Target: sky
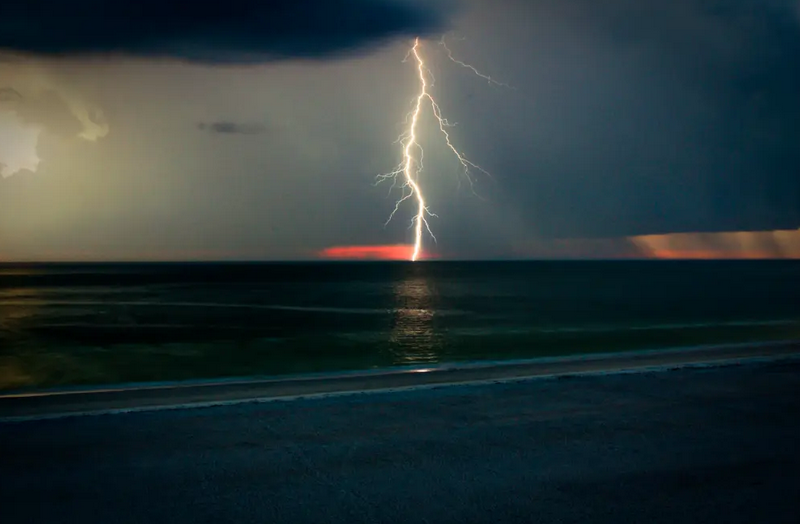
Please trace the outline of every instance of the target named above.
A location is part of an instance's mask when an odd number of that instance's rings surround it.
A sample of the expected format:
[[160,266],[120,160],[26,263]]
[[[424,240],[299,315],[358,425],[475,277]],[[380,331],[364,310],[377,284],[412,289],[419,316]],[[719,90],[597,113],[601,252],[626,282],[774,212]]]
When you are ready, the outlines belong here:
[[[419,140],[424,148],[424,169],[418,179],[432,213],[428,223],[437,240],[423,237],[426,258],[451,258],[800,256],[800,3],[796,0],[390,0],[233,0],[187,4],[173,0],[120,0],[116,2],[41,0],[34,14],[25,2],[0,3],[0,260],[281,260],[327,258],[408,258],[414,203],[404,201],[390,223],[385,223],[403,192],[375,179],[402,161],[401,133],[420,84],[413,60],[405,60],[415,37],[434,81],[431,91],[448,122],[453,145],[492,176],[473,170],[474,188],[468,184],[428,111],[419,117]],[[446,58],[442,37],[457,58],[509,87],[492,84]]]

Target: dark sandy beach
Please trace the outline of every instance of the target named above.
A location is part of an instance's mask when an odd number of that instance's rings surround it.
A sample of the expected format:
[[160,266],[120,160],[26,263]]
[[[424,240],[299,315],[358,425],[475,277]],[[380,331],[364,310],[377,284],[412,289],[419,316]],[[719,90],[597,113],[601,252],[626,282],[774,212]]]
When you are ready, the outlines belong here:
[[561,378],[300,400],[7,423],[0,424],[0,445],[4,465],[0,476],[0,497],[4,523],[66,522],[186,522],[501,522],[796,523],[800,517],[800,362],[785,360],[632,374],[565,375]]

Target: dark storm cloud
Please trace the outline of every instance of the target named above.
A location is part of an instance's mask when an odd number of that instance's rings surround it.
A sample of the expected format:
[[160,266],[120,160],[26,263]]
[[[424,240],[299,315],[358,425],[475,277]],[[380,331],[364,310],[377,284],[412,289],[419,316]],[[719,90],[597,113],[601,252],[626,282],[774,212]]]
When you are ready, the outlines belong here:
[[443,28],[445,7],[442,1],[398,0],[201,0],[192,3],[181,0],[40,0],[35,2],[10,1],[0,3],[0,50],[47,55],[79,55],[112,54],[152,57],[165,57],[204,62],[256,62],[290,58],[321,58],[376,44],[396,36],[426,34]]
[[526,87],[538,103],[527,119],[522,116],[509,132],[529,133],[531,148],[521,147],[516,157],[506,153],[491,170],[500,176],[512,208],[525,210],[525,222],[548,236],[612,236],[684,231],[723,231],[796,228],[800,222],[800,29],[797,0],[676,0],[668,2],[644,2],[637,0],[541,0],[526,2],[516,1],[517,17],[529,25],[520,49],[535,50],[522,78],[509,80]]
[[208,123],[202,122],[197,124],[197,129],[219,134],[232,134],[255,135],[263,134],[267,132],[267,128],[263,124],[251,123],[240,123],[224,121],[217,121]]

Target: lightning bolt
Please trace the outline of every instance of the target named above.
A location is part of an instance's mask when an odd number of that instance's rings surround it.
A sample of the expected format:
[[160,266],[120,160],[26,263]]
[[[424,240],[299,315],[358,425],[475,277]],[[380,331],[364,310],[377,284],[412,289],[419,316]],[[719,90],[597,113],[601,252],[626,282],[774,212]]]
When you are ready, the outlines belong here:
[[[378,175],[377,183],[392,179],[390,191],[399,186],[402,190],[402,195],[397,201],[386,223],[390,222],[406,200],[414,199],[416,206],[416,212],[411,221],[411,226],[414,230],[414,248],[410,259],[416,262],[422,253],[423,235],[425,230],[436,243],[436,238],[431,229],[427,218],[436,216],[428,207],[419,179],[423,169],[424,150],[419,142],[417,129],[421,113],[425,107],[430,107],[446,145],[451,151],[462,166],[464,175],[474,190],[473,168],[491,177],[488,172],[465,157],[453,144],[447,128],[455,126],[444,117],[440,107],[430,92],[435,80],[432,73],[426,64],[420,52],[421,44],[417,37],[403,62],[408,61],[412,56],[415,62],[419,81],[419,92],[412,102],[413,108],[407,115],[405,121],[406,129],[394,143],[402,146],[402,161],[396,169],[388,173]],[[445,50],[450,60],[461,66],[469,69],[479,76],[497,85],[506,86],[493,80],[470,65],[455,59],[443,38],[440,43]]]
[[443,36],[440,43],[450,60],[458,65],[471,71],[477,76],[485,80],[490,84],[503,87],[510,88],[512,87],[509,85],[495,80],[489,76],[482,73],[473,66],[455,58],[452,51],[447,45],[444,36]]

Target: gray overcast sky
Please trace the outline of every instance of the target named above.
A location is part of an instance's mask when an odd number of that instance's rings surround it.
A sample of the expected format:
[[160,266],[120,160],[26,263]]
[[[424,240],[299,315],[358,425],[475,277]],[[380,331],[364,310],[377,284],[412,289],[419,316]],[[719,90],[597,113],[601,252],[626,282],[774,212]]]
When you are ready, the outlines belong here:
[[[387,197],[389,185],[374,186],[375,174],[391,170],[400,160],[400,146],[394,143],[418,86],[413,62],[403,62],[414,35],[424,35],[421,51],[437,80],[432,91],[447,118],[458,124],[450,130],[455,145],[494,176],[477,176],[475,197],[459,179],[460,167],[443,145],[429,115],[419,122],[426,167],[420,178],[434,214],[430,222],[439,244],[426,239],[426,248],[444,257],[503,257],[551,238],[620,237],[658,233],[796,229],[800,224],[800,5],[796,0],[513,0],[430,2],[409,0],[266,2],[239,1],[201,4],[192,12],[164,9],[163,24],[115,27],[113,7],[71,27],[54,15],[34,31],[0,38],[0,160],[13,175],[0,178],[0,259],[307,258],[329,246],[410,243],[411,201],[383,228],[399,192]],[[494,86],[448,61],[437,42],[445,32],[455,54],[513,89]],[[0,6],[0,35],[27,13]],[[338,23],[333,4],[346,14],[347,23]],[[59,12],[74,4],[47,0]],[[144,10],[166,3],[147,0]],[[31,147],[41,162],[30,163]]]

